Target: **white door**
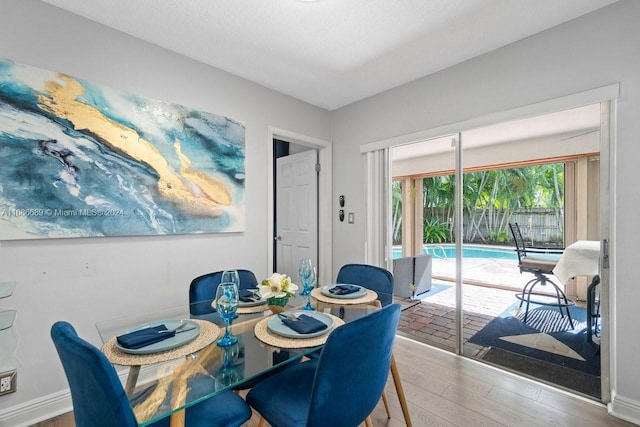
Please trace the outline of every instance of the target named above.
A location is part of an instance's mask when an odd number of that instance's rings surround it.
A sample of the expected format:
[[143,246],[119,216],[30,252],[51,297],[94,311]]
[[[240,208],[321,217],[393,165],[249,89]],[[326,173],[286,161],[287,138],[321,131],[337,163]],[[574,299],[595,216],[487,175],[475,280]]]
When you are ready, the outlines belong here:
[[311,258],[313,265],[317,265],[318,241],[318,190],[316,166],[317,162],[317,151],[313,149],[307,151],[279,158],[276,161],[276,260],[277,272],[289,275],[294,283],[301,283],[298,274],[298,263],[301,258]]

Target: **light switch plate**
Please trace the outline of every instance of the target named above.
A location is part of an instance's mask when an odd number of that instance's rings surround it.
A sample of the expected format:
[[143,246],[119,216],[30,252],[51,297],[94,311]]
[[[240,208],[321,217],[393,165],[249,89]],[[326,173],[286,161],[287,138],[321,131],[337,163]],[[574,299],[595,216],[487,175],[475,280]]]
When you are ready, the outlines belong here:
[[353,224],[354,222],[354,214],[355,213],[352,212],[348,213],[348,222],[349,224]]

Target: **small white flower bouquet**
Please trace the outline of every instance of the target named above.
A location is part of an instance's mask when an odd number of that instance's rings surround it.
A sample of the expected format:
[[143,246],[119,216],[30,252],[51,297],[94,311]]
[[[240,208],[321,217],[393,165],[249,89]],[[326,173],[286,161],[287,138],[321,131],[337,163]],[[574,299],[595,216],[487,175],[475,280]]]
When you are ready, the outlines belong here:
[[299,287],[296,284],[292,283],[289,276],[277,273],[273,273],[272,276],[262,281],[259,287],[259,292],[262,298],[266,298],[269,305],[279,305],[284,306],[290,297],[294,296]]

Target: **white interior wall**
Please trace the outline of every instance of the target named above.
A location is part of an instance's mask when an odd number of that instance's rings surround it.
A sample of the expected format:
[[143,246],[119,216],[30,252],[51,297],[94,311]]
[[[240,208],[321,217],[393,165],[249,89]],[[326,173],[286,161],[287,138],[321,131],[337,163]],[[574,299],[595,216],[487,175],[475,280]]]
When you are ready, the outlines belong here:
[[[361,262],[365,252],[365,176],[360,145],[547,100],[620,81],[622,93],[618,103],[617,144],[613,168],[618,190],[613,194],[616,225],[626,232],[612,235],[616,289],[616,350],[613,375],[615,409],[640,418],[640,374],[633,363],[640,350],[640,342],[635,339],[634,306],[640,295],[635,283],[634,250],[638,235],[633,225],[640,199],[633,185],[639,149],[635,141],[640,130],[640,29],[636,24],[640,11],[640,2],[624,0],[595,13],[488,54],[329,114],[323,111],[58,10],[35,0],[4,0],[0,5],[0,55],[18,62],[64,72],[99,83],[239,119],[247,124],[247,213],[264,210],[266,161],[271,145],[266,137],[268,125],[334,141],[334,199],[340,194],[346,195],[345,211],[355,213],[355,224],[341,223],[334,217],[334,269],[347,262]],[[0,308],[18,308],[17,326],[22,336],[17,355],[21,362],[17,392],[0,398],[0,425],[12,425],[28,411],[45,413],[67,385],[47,334],[53,320],[66,319],[78,324],[80,333],[98,343],[93,322],[141,307],[168,305],[185,298],[187,282],[197,274],[241,261],[259,275],[267,272],[265,248],[270,242],[264,217],[248,217],[246,233],[223,235],[55,240],[1,243],[0,248],[0,280],[15,280],[19,283],[12,299],[0,301]]]
[[[635,361],[640,353],[640,340],[636,339],[636,306],[640,296],[635,265],[636,248],[640,235],[635,226],[640,199],[636,184],[640,146],[637,142],[640,129],[640,30],[637,21],[640,16],[640,1],[621,0],[615,4],[580,18],[440,72],[335,111],[332,115],[332,136],[334,143],[334,194],[345,194],[349,209],[356,211],[356,219],[363,218],[365,207],[365,157],[359,153],[360,145],[486,116],[620,82],[620,96],[617,103],[617,132],[611,168],[615,185],[611,206],[613,222],[611,241],[613,295],[615,304],[612,363],[613,412],[640,423],[640,372]],[[335,269],[347,262],[360,262],[365,259],[365,221],[357,221],[352,225],[335,221],[333,236],[334,245],[333,264]]]
[[77,327],[79,334],[95,344],[101,344],[94,325],[96,321],[187,302],[190,279],[204,273],[227,268],[249,268],[262,278],[271,273],[267,260],[267,248],[272,239],[267,234],[267,215],[251,215],[267,209],[267,171],[272,148],[268,135],[269,126],[328,140],[330,130],[329,113],[323,110],[117,32],[35,0],[3,0],[0,4],[0,55],[16,62],[62,72],[100,84],[230,117],[244,122],[246,126],[246,229],[245,233],[170,236],[62,239],[0,242],[0,281],[17,281],[13,297],[0,301],[0,308],[18,309],[16,328],[20,335],[17,356],[19,362],[17,392],[0,397],[0,426],[13,426],[35,421],[34,417],[52,415],[51,411],[70,408],[66,380],[49,336],[49,328],[55,320],[67,320]]

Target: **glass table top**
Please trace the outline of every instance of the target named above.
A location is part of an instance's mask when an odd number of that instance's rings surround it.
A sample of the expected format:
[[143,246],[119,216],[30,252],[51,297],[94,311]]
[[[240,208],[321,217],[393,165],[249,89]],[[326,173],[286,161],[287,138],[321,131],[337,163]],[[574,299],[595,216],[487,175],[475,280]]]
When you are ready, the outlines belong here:
[[[273,315],[265,305],[265,311],[252,314],[241,314],[232,321],[231,333],[238,338],[238,343],[228,347],[218,347],[215,341],[192,353],[156,363],[145,362],[142,369],[133,358],[130,364],[129,377],[125,388],[135,414],[140,426],[145,426],[206,399],[210,398],[223,391],[234,388],[242,388],[250,381],[288,363],[298,363],[302,357],[317,350],[322,346],[287,349],[268,345],[256,337],[254,327],[261,320]],[[108,345],[112,338],[145,324],[171,319],[198,319],[216,323],[220,328],[220,334],[223,334],[223,323],[217,313],[205,315],[191,315],[189,304],[146,313],[141,313],[121,318],[97,322],[96,327],[102,341]],[[326,308],[322,311],[342,318],[346,321],[363,315],[377,308],[370,305],[363,306],[333,307]],[[170,397],[181,387],[188,389],[185,400],[178,402]],[[298,308],[306,302],[306,298],[296,297],[290,300],[288,309]]]

